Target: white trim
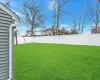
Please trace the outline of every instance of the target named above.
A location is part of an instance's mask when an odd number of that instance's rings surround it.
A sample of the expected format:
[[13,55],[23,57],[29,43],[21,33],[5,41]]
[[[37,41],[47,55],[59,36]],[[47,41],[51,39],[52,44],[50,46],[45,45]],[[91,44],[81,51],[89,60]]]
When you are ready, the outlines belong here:
[[9,79],[7,80],[11,80],[12,78],[12,27],[9,27]]
[[12,62],[13,58],[12,53],[13,55],[12,48],[12,29],[14,26],[18,26],[20,24],[16,23],[15,24],[11,24],[9,27],[9,79],[7,80],[11,80],[13,76],[12,77],[13,73],[12,75],[13,71],[12,70],[13,68],[13,63]]

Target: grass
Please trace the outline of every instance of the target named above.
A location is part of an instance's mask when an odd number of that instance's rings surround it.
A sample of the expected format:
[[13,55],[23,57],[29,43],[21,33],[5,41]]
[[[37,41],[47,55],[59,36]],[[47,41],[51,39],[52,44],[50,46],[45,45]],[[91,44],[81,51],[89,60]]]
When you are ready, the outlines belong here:
[[29,44],[24,44],[15,46],[15,64],[15,80],[100,80],[100,47],[86,46],[75,46],[71,45],[57,44],[38,44],[33,43]]

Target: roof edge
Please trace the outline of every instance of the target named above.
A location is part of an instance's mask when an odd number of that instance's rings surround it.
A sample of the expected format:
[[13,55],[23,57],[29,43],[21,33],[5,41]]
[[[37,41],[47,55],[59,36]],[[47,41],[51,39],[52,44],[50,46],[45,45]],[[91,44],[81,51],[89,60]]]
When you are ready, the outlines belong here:
[[5,5],[0,2],[0,7],[10,15],[14,18],[12,19],[17,19],[17,21],[20,21],[20,17],[13,12],[12,13],[11,9],[7,8]]

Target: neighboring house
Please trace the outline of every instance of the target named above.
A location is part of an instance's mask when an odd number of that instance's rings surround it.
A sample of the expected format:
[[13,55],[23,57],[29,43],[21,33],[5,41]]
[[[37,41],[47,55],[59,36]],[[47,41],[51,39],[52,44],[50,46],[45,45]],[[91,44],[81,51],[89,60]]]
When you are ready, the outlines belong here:
[[68,35],[69,33],[69,31],[65,30],[65,28],[60,29],[62,30],[58,29],[59,30],[55,29],[54,28],[53,26],[52,29],[52,33],[53,35],[57,35],[57,31],[58,31],[58,35]]
[[60,30],[55,29],[52,25],[52,28],[49,28],[42,31],[42,35],[47,36],[57,35],[57,31],[58,31],[58,35],[66,35],[70,33],[69,31],[65,30],[65,28],[62,28],[62,30],[58,29]]
[[41,35],[45,36],[49,36],[54,35],[52,33],[52,29],[50,28],[43,30],[41,34]]
[[30,37],[36,35],[35,34],[35,32],[33,32],[33,35],[31,34],[32,32],[31,30],[27,30],[25,36]]
[[1,3],[0,4],[0,80],[13,80],[13,55],[14,51],[13,53],[14,48],[13,50],[14,46],[14,27],[15,27],[19,26],[20,20],[20,19],[17,15],[4,5]]
[[98,27],[96,31],[96,28],[95,28],[91,30],[91,34],[96,34],[100,33],[100,27]]
[[58,30],[58,34],[61,35],[68,35],[69,33],[70,32],[64,29],[66,28],[62,28],[62,30]]
[[33,36],[33,37],[37,36],[41,36],[42,32],[41,34],[41,31],[34,31],[32,36],[31,34],[31,30],[27,30],[25,35],[26,37],[30,37]]

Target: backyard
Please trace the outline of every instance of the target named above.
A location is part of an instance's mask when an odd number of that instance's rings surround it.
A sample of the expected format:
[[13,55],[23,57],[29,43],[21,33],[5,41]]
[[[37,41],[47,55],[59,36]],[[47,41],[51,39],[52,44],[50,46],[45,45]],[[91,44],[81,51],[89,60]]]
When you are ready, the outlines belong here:
[[15,68],[14,66],[15,72],[15,80],[100,80],[100,47],[88,46],[69,45],[61,44],[45,44],[32,43],[28,44],[23,44],[15,46],[14,60],[15,64],[14,62]]

